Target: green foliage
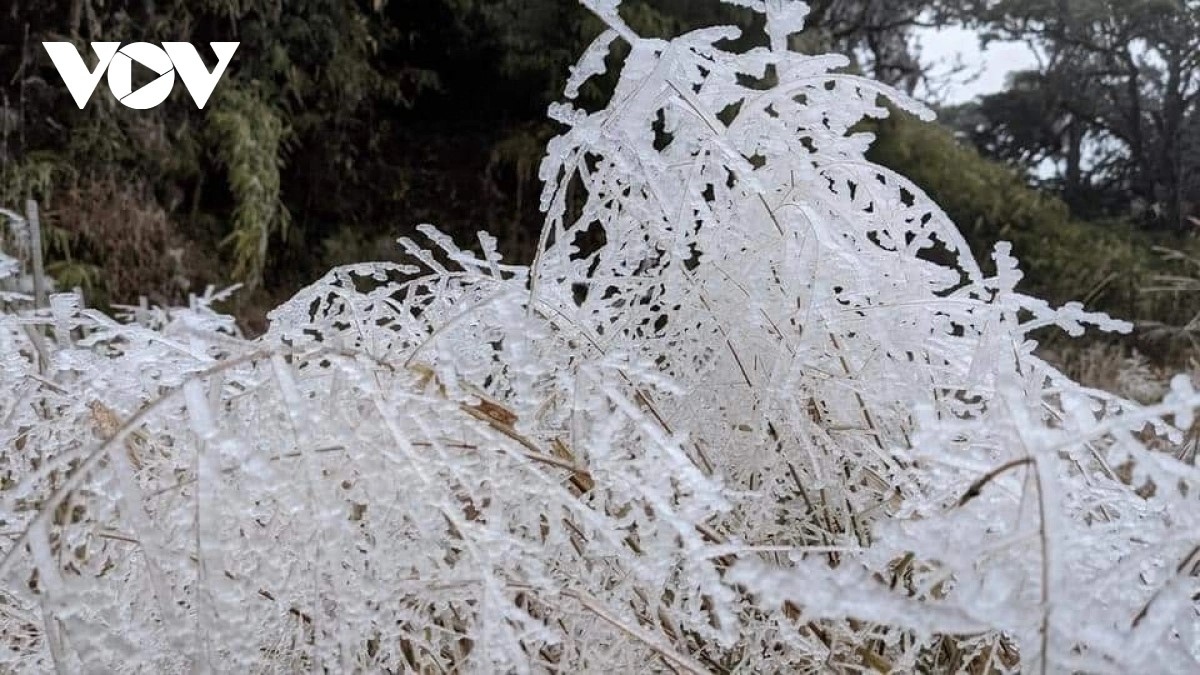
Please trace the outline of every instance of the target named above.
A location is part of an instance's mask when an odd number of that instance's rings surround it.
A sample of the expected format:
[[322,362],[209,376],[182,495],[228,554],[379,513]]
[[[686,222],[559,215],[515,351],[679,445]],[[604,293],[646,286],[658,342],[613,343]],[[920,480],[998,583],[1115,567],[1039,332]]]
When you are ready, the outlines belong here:
[[22,207],[26,199],[46,199],[50,197],[55,185],[71,173],[70,166],[65,164],[52,153],[38,152],[31,153],[19,161],[0,166],[0,204]]
[[103,284],[103,270],[95,265],[66,259],[52,261],[46,268],[47,274],[54,279],[59,289],[68,289],[79,288],[86,292],[93,292]]
[[[0,49],[0,97],[5,124],[0,159],[0,197],[13,204],[31,196],[44,199],[81,181],[104,180],[153,185],[146,207],[161,207],[176,227],[214,252],[222,240],[232,270],[251,286],[278,287],[279,250],[272,245],[287,228],[289,210],[314,214],[309,235],[318,240],[375,197],[370,194],[342,195],[344,188],[365,182],[380,170],[380,162],[366,160],[390,129],[372,118],[410,107],[438,85],[438,72],[415,63],[398,46],[404,36],[383,16],[384,3],[374,2],[370,9],[353,0],[207,0],[197,3],[145,3],[138,0],[109,0],[102,9],[68,0],[7,4],[0,0],[0,45],[24,45],[23,50]],[[100,85],[85,111],[76,109],[38,41],[72,39],[81,50],[94,40],[146,41],[187,40],[200,45],[212,40],[238,40],[242,44],[205,112],[196,109],[179,86],[168,103],[148,111],[125,110]],[[89,260],[96,247],[75,236],[64,250],[50,248],[51,261]],[[279,163],[285,149],[296,170]],[[314,205],[314,195],[340,197]]]
[[261,283],[271,239],[276,234],[286,236],[290,216],[280,197],[280,169],[283,163],[281,155],[285,132],[284,124],[274,109],[253,92],[241,87],[226,87],[208,115],[208,130],[220,161],[225,170],[235,201],[233,212],[233,230],[224,241],[232,248],[235,263],[234,276],[253,289]]
[[960,227],[981,259],[996,240],[1010,240],[1025,272],[1024,290],[1058,303],[1083,299],[1093,308],[1130,318],[1166,317],[1186,311],[1175,300],[1141,293],[1141,289],[1162,264],[1153,253],[1151,236],[1119,221],[1096,223],[1073,219],[1062,200],[1031,188],[1014,170],[982,157],[976,150],[959,143],[948,129],[920,122],[898,111],[877,126],[878,140],[871,152],[872,159],[906,175],[930,194]]

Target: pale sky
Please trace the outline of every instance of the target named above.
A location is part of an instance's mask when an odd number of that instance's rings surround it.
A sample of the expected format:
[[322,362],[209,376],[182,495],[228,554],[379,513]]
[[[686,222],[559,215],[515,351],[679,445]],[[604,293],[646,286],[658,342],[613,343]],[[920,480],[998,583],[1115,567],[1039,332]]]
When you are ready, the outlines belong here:
[[[916,92],[920,98],[939,98],[942,103],[961,103],[982,95],[1002,91],[1005,87],[1007,75],[1012,71],[1033,68],[1037,62],[1031,47],[1022,42],[992,42],[986,51],[982,50],[976,32],[957,27],[917,30],[924,63],[933,67],[931,80],[937,85],[933,92],[923,86]],[[960,72],[952,74],[954,65],[959,62],[966,67]]]

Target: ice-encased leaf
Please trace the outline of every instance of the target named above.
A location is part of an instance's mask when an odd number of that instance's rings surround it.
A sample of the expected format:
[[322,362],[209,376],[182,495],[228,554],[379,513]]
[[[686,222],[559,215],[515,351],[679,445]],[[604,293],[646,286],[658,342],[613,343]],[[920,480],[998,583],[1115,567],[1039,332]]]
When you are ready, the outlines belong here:
[[605,60],[608,55],[612,42],[619,36],[616,31],[609,29],[600,34],[587,48],[577,65],[570,67],[570,75],[565,86],[565,95],[569,98],[574,98],[578,95],[579,89],[587,80],[596,75],[603,74],[606,70]]

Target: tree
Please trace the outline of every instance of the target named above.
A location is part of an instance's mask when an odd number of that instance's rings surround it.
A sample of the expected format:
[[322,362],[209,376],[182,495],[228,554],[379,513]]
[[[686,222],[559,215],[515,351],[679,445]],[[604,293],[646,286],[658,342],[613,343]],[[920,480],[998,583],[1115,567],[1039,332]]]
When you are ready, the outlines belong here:
[[986,152],[1032,169],[1034,165],[1054,167],[1054,180],[1076,209],[1098,201],[1111,207],[1141,214],[1158,227],[1181,227],[1200,210],[1200,2],[1192,0],[1003,0],[963,3],[956,14],[962,20],[985,31],[986,38],[1028,40],[1043,56],[1039,69],[1016,75],[1011,91],[988,97],[956,115],[960,125]]
[[830,49],[857,56],[862,63],[860,67],[877,79],[901,87],[911,94],[924,75],[920,62],[912,48],[912,29],[926,22],[926,15],[935,3],[928,0],[821,0],[812,4],[812,14],[807,30],[827,36]]

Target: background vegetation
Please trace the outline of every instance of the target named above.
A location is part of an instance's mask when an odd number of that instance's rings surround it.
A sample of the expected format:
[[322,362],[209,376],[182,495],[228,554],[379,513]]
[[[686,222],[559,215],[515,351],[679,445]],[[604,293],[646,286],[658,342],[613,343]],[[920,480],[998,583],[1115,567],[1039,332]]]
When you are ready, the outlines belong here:
[[[579,50],[601,30],[600,22],[574,3],[557,0],[201,0],[0,0],[0,204],[12,206],[34,197],[42,203],[50,269],[62,284],[81,287],[100,306],[137,300],[177,301],[207,283],[243,281],[234,310],[252,333],[264,327],[262,312],[336,263],[396,256],[395,238],[431,221],[464,242],[480,229],[498,234],[500,250],[515,263],[531,259],[538,225],[536,166],[545,140],[558,130],[544,118]],[[912,92],[926,76],[914,48],[913,31],[924,24],[976,27],[985,38],[1025,39],[1037,45],[1045,59],[1038,71],[1016,74],[1011,90],[941,112],[945,129],[897,119],[878,126],[874,159],[916,180],[958,221],[980,254],[999,238],[1011,239],[1027,270],[1026,287],[1055,301],[1077,298],[1124,317],[1180,326],[1197,313],[1185,295],[1144,293],[1154,276],[1171,270],[1152,247],[1189,248],[1200,196],[1200,172],[1196,172],[1200,3],[1181,0],[1006,0],[1002,2],[828,0],[813,3],[808,29],[793,40],[803,51],[835,50],[856,55],[854,68]],[[148,112],[124,109],[100,86],[87,110],[76,110],[40,45],[41,40],[95,41],[240,40],[241,48],[206,110],[196,110],[180,86],[168,103]],[[754,22],[754,14],[716,2],[640,0],[622,7],[623,16],[642,34],[671,37],[692,26]],[[601,96],[603,83],[582,91],[584,106]]]

